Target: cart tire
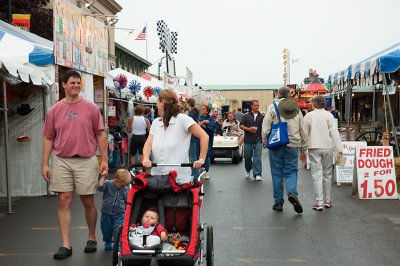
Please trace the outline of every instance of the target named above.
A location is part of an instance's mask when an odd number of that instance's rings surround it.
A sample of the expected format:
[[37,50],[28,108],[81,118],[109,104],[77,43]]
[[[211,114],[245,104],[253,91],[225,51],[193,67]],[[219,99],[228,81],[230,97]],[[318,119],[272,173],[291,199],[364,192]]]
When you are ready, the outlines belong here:
[[118,256],[118,249],[121,242],[122,224],[117,230],[114,236],[114,241],[112,253],[112,266],[116,266],[119,265]]
[[234,164],[238,164],[240,160],[239,147],[238,149],[232,150],[232,163]]
[[369,132],[365,132],[359,136],[356,140],[357,141],[365,141],[367,142],[367,146],[382,146],[383,133],[376,131],[367,131]]
[[213,266],[214,264],[214,259],[213,240],[213,226],[207,226],[206,245],[206,265],[209,266]]
[[210,159],[210,163],[213,164],[215,163],[215,157],[211,156]]

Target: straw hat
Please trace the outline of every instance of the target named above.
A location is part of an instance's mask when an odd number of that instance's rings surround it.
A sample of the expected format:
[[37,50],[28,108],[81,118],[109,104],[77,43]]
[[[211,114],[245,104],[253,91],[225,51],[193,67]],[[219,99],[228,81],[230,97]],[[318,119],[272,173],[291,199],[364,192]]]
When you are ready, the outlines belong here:
[[300,109],[297,102],[294,99],[290,98],[285,98],[279,102],[278,108],[280,115],[286,119],[291,119],[293,118],[299,113]]

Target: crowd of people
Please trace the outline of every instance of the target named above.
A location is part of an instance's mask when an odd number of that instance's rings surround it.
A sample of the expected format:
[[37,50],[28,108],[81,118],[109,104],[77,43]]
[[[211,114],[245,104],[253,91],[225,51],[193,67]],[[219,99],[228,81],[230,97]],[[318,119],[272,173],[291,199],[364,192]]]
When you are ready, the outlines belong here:
[[[332,114],[325,110],[326,103],[323,96],[315,96],[312,100],[313,111],[303,117],[296,102],[290,98],[290,88],[282,87],[278,92],[278,99],[268,107],[265,116],[259,112],[259,101],[253,99],[250,112],[244,114],[239,111],[227,113],[225,121],[218,121],[208,105],[203,104],[198,111],[195,99],[188,99],[186,108],[181,105],[175,92],[169,89],[163,90],[159,95],[157,106],[158,117],[153,119],[150,115],[151,111],[140,105],[135,107],[133,116],[129,119],[127,131],[131,134],[130,145],[130,164],[141,162],[144,167],[151,169],[151,175],[167,175],[172,169],[177,171],[176,182],[182,184],[193,182],[193,178],[197,178],[201,167],[206,171],[205,178],[209,180],[214,134],[218,133],[238,137],[238,143],[244,143],[244,158],[245,178],[253,177],[256,181],[262,181],[262,151],[266,146],[272,125],[281,121],[287,123],[289,143],[278,148],[269,150],[269,158],[273,188],[274,211],[282,211],[284,203],[284,185],[288,200],[298,214],[303,212],[297,188],[299,149],[301,161],[306,161],[307,152],[310,159],[316,201],[312,208],[317,211],[332,207],[332,201],[330,191],[334,148],[339,154],[342,149],[340,138]],[[97,248],[96,233],[97,211],[94,201],[94,195],[97,190],[103,193],[103,205],[101,211],[101,226],[105,250],[112,249],[112,233],[122,224],[127,194],[127,186],[131,181],[130,171],[120,168],[113,179],[105,180],[108,173],[107,141],[103,119],[97,106],[81,97],[81,75],[74,70],[66,72],[62,78],[62,84],[66,97],[57,103],[48,111],[43,130],[44,139],[43,146],[42,174],[45,181],[49,183],[49,190],[58,193],[58,209],[57,214],[60,230],[62,245],[54,255],[54,259],[64,259],[73,254],[69,236],[71,221],[71,208],[73,193],[78,194],[84,207],[88,230],[87,241],[84,252],[95,252]],[[157,227],[158,217],[157,210],[147,210],[141,222],[154,226],[150,233],[163,240],[166,236],[165,228]],[[194,163],[192,169],[170,165],[186,162]],[[132,238],[133,242],[145,245],[140,238]],[[157,163],[165,166],[150,168],[153,163]],[[100,163],[96,156],[97,146],[100,152]],[[50,170],[49,161],[53,153],[53,164]],[[132,225],[132,231],[139,225]]]

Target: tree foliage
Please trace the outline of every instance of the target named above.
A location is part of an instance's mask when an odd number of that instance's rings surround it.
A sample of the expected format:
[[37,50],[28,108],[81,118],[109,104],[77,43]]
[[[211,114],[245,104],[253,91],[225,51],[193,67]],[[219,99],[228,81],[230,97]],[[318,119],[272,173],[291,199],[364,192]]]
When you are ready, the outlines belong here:
[[[53,11],[48,5],[51,0],[21,0],[15,1],[11,1],[12,14],[31,14],[31,27],[30,32],[31,32],[49,40],[53,40]],[[0,19],[4,21],[8,22],[9,0],[0,0]]]

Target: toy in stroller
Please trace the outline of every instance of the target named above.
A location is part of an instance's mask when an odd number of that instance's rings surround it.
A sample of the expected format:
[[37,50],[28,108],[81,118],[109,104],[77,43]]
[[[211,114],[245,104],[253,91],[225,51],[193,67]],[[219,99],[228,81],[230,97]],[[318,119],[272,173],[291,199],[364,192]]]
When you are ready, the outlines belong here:
[[[175,180],[176,175],[176,171],[171,171],[168,175],[158,176],[153,176],[147,173],[138,174],[133,176],[133,184],[129,191],[126,208],[124,223],[115,234],[114,238],[113,255],[113,266],[118,265],[122,265],[126,266],[133,265],[138,266],[142,265],[159,266],[177,265],[186,266],[212,266],[214,254],[213,249],[213,226],[207,226],[201,222],[200,216],[203,194],[203,188],[200,178],[205,172],[200,175],[197,180],[184,184],[177,184]],[[129,226],[132,224],[138,224],[144,212],[150,208],[157,208],[159,217],[159,223],[164,226],[169,234],[166,242],[156,245],[148,247],[141,247],[130,244]],[[192,167],[192,163],[174,164],[157,164],[153,163],[151,167],[164,166],[171,166]],[[140,164],[135,166],[143,166]]]

